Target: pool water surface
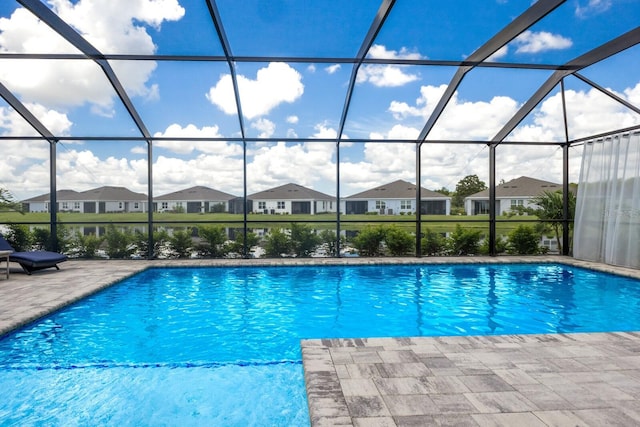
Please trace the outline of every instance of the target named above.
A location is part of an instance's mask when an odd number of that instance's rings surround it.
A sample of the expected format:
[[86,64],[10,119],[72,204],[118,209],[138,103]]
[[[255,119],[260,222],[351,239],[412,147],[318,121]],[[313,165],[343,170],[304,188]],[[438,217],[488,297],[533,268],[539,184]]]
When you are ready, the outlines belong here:
[[0,406],[1,424],[60,425],[309,425],[299,341],[305,338],[328,338],[512,334],[640,330],[640,281],[560,264],[464,264],[460,265],[410,265],[175,268],[152,268],[0,339],[0,383],[4,391]]

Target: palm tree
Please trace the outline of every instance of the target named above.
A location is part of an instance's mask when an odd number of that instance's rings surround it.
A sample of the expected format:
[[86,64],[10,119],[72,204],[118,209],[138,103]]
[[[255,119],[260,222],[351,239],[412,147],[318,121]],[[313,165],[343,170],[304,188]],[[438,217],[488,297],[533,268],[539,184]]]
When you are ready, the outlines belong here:
[[8,210],[21,211],[21,206],[19,202],[14,201],[12,194],[7,190],[3,188],[0,188],[0,210]]
[[[531,203],[535,204],[536,207],[532,207],[522,208],[521,210],[531,215],[537,216],[543,224],[543,232],[553,231],[555,235],[559,250],[562,252],[561,236],[562,232],[564,216],[564,209],[563,192],[559,190],[554,192],[550,191],[546,191],[539,195],[531,199]],[[570,234],[572,230],[576,204],[575,193],[569,192],[568,197],[569,210],[568,215]]]

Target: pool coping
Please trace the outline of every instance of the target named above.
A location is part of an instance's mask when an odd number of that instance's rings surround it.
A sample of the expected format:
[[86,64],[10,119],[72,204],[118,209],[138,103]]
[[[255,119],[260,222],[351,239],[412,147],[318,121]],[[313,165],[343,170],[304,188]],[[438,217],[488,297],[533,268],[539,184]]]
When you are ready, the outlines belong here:
[[[528,335],[478,337],[388,338],[340,340],[305,340],[301,342],[311,426],[339,425],[372,426],[439,425],[512,425],[529,423],[536,425],[568,425],[585,424],[587,418],[619,420],[618,425],[640,424],[640,400],[640,332],[621,333]],[[323,265],[439,264],[561,263],[640,279],[640,270],[583,261],[561,256],[501,256],[497,257],[350,258],[200,260],[71,260],[61,264],[59,271],[51,269],[27,275],[12,263],[10,279],[0,278],[0,337],[150,267],[225,267]],[[581,404],[575,394],[594,393],[598,390],[610,400],[591,398],[593,405]],[[504,361],[504,354],[518,355],[518,363],[492,364],[495,360]],[[550,400],[537,403],[530,390],[536,390]],[[452,365],[451,371],[439,370],[438,364]],[[483,387],[503,387],[497,390]]]

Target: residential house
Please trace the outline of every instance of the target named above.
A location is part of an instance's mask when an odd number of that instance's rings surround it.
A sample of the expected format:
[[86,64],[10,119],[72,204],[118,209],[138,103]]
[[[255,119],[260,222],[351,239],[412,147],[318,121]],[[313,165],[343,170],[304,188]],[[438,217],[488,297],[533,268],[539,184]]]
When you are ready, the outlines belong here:
[[[70,190],[61,190],[56,192],[57,208],[58,212],[99,213],[134,212],[146,212],[148,202],[146,194],[133,192],[124,187],[105,186],[81,192]],[[49,212],[50,204],[50,193],[46,194],[22,201],[24,210],[30,212]]]
[[[523,176],[496,186],[495,192],[496,196],[495,207],[497,215],[503,215],[517,207],[524,207],[535,206],[530,200],[547,191],[555,192],[562,189],[562,185],[555,183]],[[464,202],[466,215],[489,214],[489,190],[487,189],[466,197]]]
[[230,209],[237,197],[230,194],[203,186],[195,186],[190,188],[185,189],[159,196],[154,198],[154,211],[161,212],[207,213],[218,212],[228,212],[234,209]]
[[[387,215],[416,214],[416,208],[417,188],[415,184],[401,180],[397,180],[347,197],[344,201],[344,213],[349,214],[364,214],[372,212]],[[420,213],[426,215],[450,215],[451,197],[421,187],[420,192]]]
[[336,212],[337,207],[336,198],[332,196],[313,190],[297,184],[290,183],[284,185],[249,195],[248,198],[252,201],[253,211],[256,213],[271,214],[315,214],[332,212]]

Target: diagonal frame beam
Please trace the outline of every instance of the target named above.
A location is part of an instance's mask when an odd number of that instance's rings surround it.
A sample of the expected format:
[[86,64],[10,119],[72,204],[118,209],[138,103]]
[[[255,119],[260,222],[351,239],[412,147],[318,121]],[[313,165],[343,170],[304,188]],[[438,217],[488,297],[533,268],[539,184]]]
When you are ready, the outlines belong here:
[[640,26],[636,28],[566,63],[563,68],[554,72],[539,88],[493,138],[492,142],[499,143],[503,141],[520,123],[566,76],[574,75],[582,69],[592,65],[618,53],[640,43]]
[[527,29],[536,23],[567,0],[539,0],[505,27],[493,37],[470,55],[466,60],[474,65],[464,65],[459,67],[433,111],[429,117],[423,129],[419,135],[418,140],[421,145],[430,133],[465,76],[476,64],[484,61]]
[[148,142],[150,142],[151,136],[125,90],[111,66],[98,49],[97,49],[69,25],[43,3],[38,0],[16,0],[23,6],[64,38],[75,47],[88,57],[94,60],[101,68],[118,96],[141,133]]

